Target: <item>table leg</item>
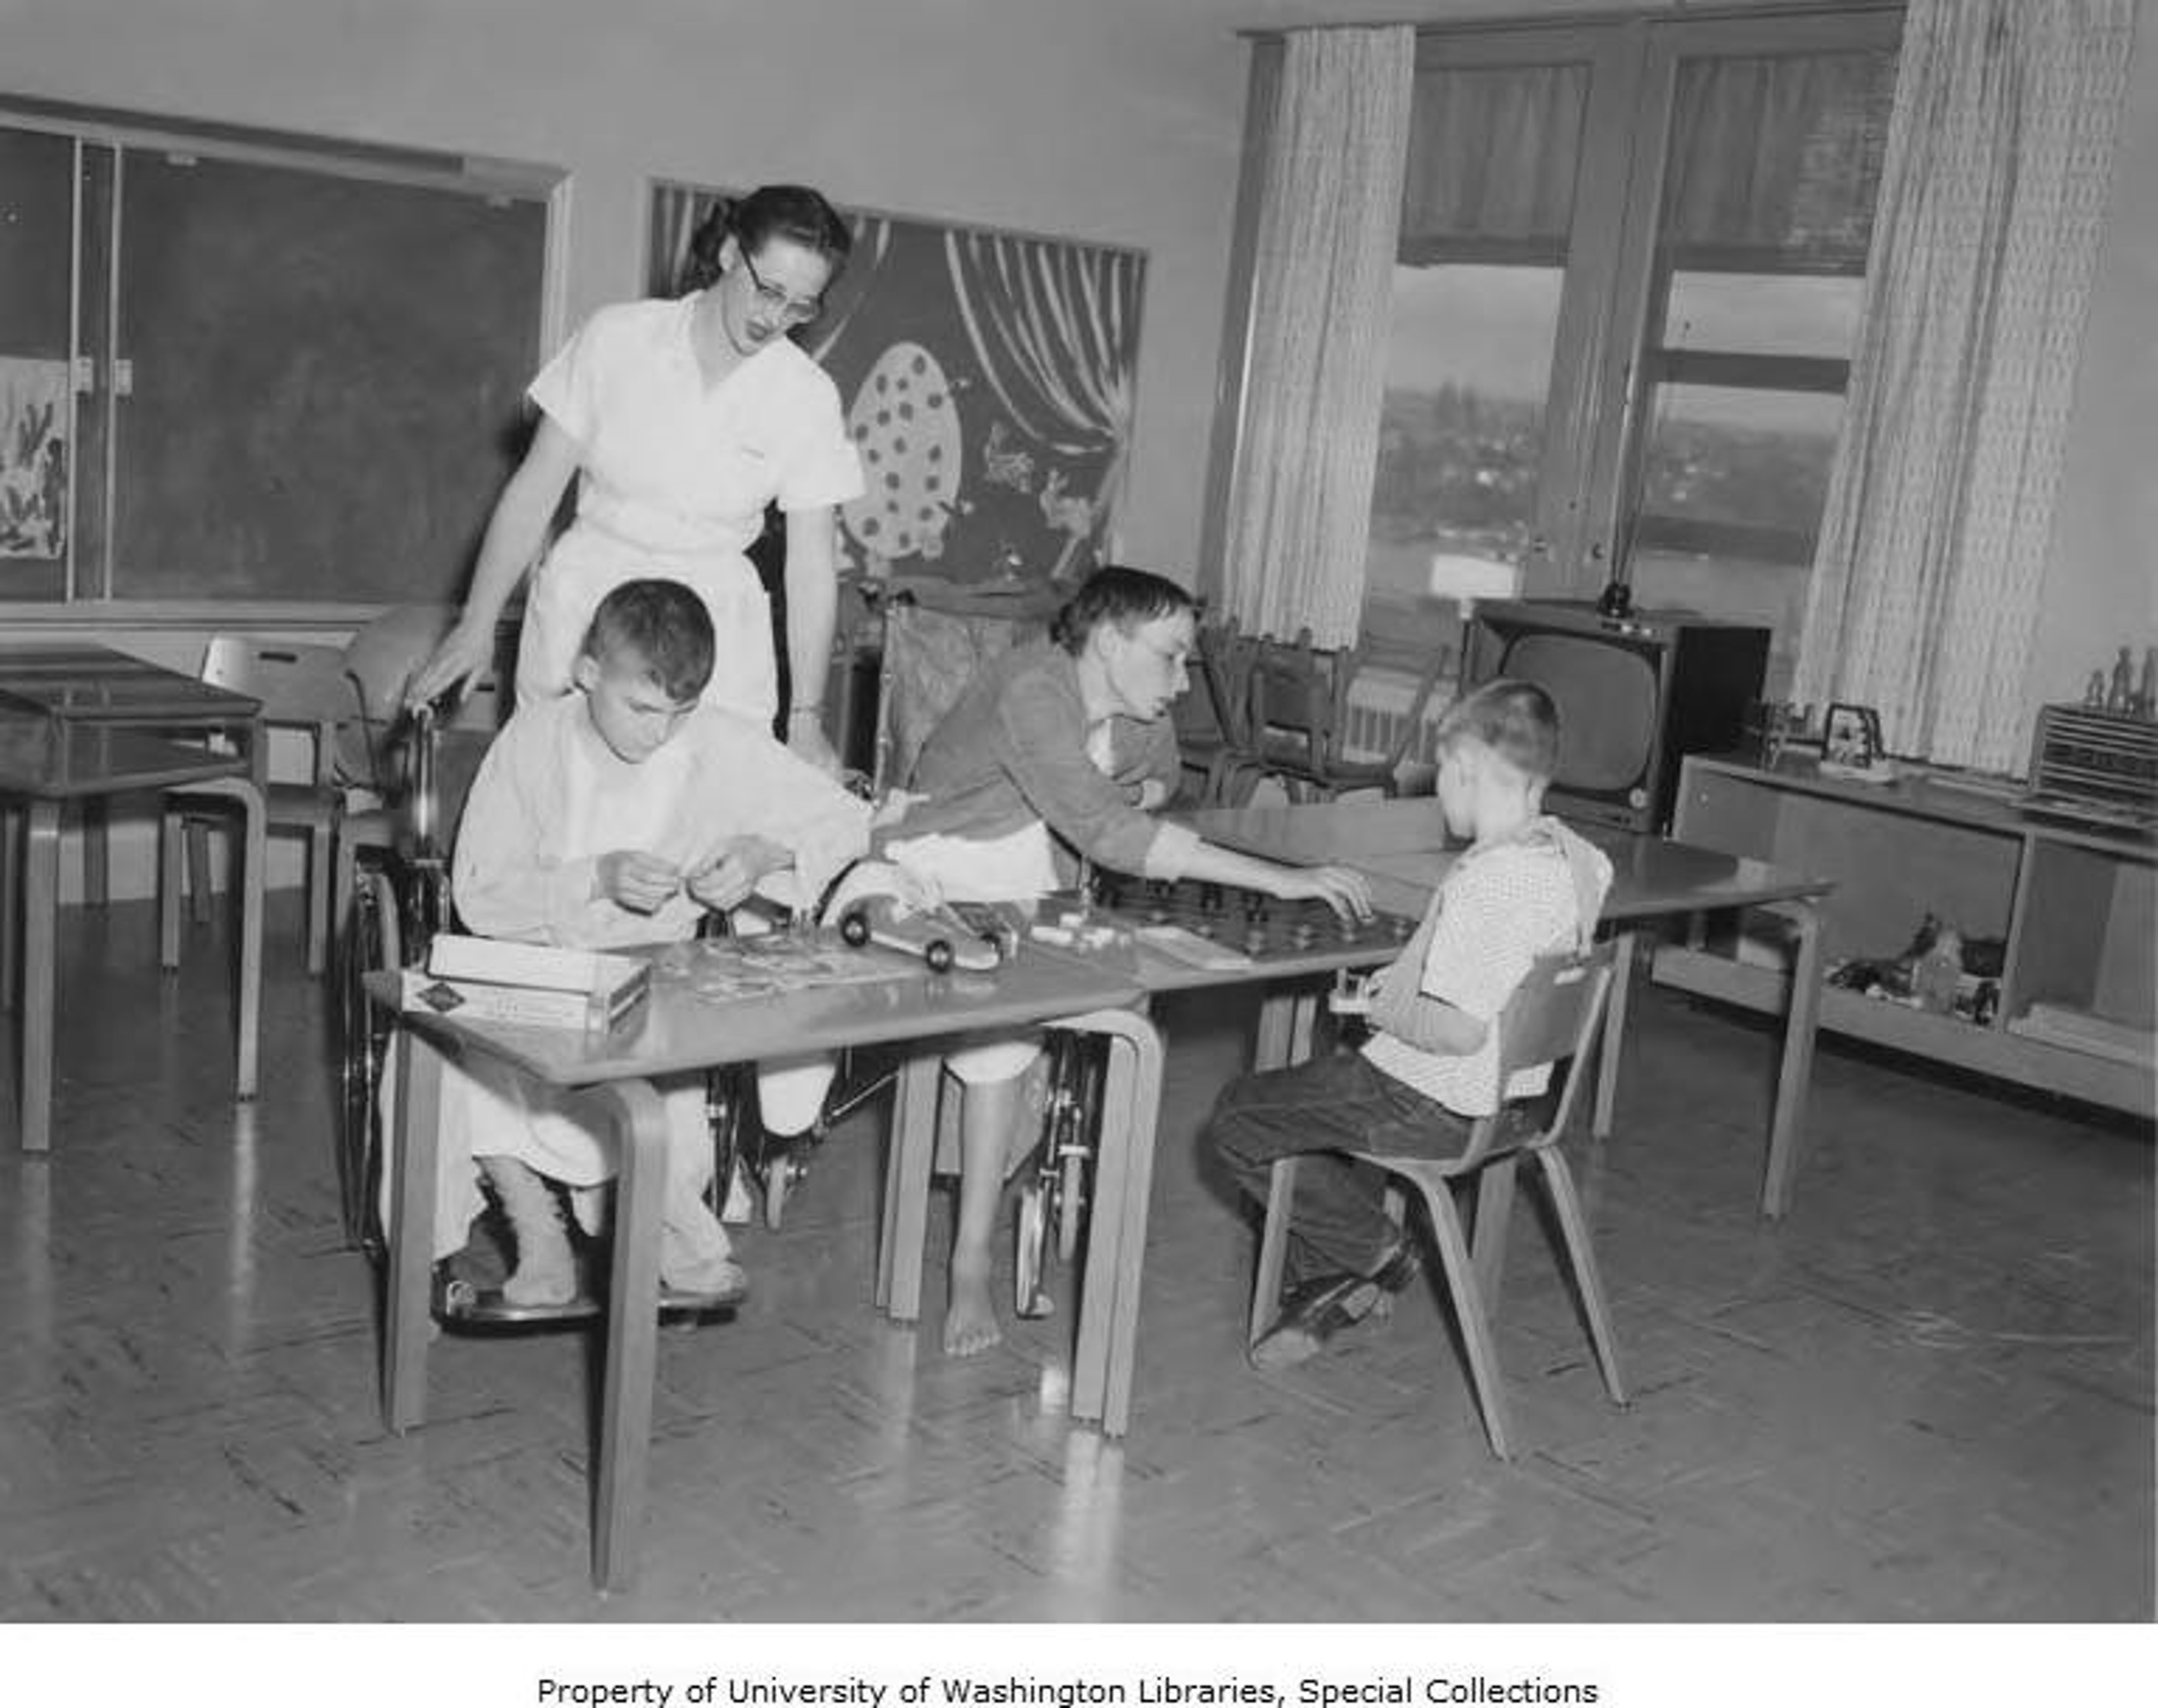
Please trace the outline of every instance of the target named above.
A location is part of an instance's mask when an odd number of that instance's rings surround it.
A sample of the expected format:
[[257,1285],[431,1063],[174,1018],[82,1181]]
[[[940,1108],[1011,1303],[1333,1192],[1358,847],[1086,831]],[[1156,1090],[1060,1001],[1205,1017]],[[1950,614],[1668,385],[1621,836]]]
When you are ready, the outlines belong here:
[[1784,904],[1779,910],[1796,925],[1796,940],[1762,1201],[1762,1213],[1773,1220],[1784,1215],[1789,1206],[1804,1138],[1804,1125],[1815,1040],[1821,983],[1821,916],[1818,906],[1809,900]]
[[22,888],[21,840],[23,820],[20,810],[11,802],[0,806],[0,1012],[13,1012],[17,1002],[19,973]]
[[56,800],[34,800],[27,806],[23,896],[20,1090],[21,1148],[30,1153],[50,1150],[57,985],[56,939],[59,888],[59,808]]
[[1623,931],[1615,936],[1612,978],[1597,1053],[1597,1077],[1590,1133],[1598,1140],[1608,1138],[1611,1131],[1630,991],[1636,954],[1636,935]]
[[[235,1096],[243,1100],[252,1099],[258,1091],[262,946],[266,862],[266,813],[262,790],[249,778],[232,776],[189,787],[187,793],[214,796],[235,802],[242,811],[242,839],[235,878],[241,924],[239,952],[238,1029]],[[161,935],[166,936],[167,966],[177,965],[176,923],[161,916]]]
[[1071,1414],[1076,1421],[1098,1421],[1105,1435],[1121,1437],[1128,1432],[1146,1235],[1165,1051],[1159,1033],[1143,1012],[1114,1009],[1058,1024],[1109,1037],[1110,1054],[1104,1091],[1102,1132],[1097,1148],[1095,1204],[1088,1235],[1082,1314],[1073,1370]]
[[110,818],[107,798],[90,796],[82,802],[81,824],[84,903],[91,906],[105,906],[110,897]]
[[664,1104],[649,1081],[635,1080],[603,1085],[581,1095],[578,1102],[615,1129],[619,1143],[604,1380],[601,1408],[592,1541],[593,1585],[602,1592],[625,1588],[633,1581],[637,1568],[646,1499],[657,1357],[659,1260],[666,1170],[667,1122]]
[[385,1427],[400,1434],[424,1422],[426,1350],[431,1330],[430,1288],[434,1251],[442,1057],[435,1045],[405,1026],[398,1029],[391,1050],[396,1082],[389,1158],[390,1206],[383,1385]]
[[910,1055],[899,1069],[887,1152],[875,1301],[877,1308],[900,1322],[914,1322],[919,1318],[929,1188],[936,1145],[937,1106],[942,1056],[931,1052]]
[[1262,1001],[1254,1047],[1254,1071],[1264,1071],[1299,1062],[1309,1057],[1319,997],[1309,988],[1276,986],[1268,988]]

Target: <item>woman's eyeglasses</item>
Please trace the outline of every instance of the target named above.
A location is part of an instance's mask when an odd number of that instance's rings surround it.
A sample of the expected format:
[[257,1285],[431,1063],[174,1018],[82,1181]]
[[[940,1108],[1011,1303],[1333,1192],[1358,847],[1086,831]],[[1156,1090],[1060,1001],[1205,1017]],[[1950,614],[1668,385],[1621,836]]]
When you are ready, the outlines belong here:
[[764,311],[787,325],[805,325],[818,318],[825,307],[822,297],[806,299],[793,297],[779,287],[765,281],[746,251],[740,257],[751,282],[755,300]]

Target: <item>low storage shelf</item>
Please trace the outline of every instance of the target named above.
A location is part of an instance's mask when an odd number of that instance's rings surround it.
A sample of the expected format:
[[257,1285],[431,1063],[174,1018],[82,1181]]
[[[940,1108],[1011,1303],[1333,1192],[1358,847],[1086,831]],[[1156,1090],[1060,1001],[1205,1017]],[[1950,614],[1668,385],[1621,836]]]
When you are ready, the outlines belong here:
[[[1672,833],[1676,839],[1836,880],[1824,908],[1824,967],[1898,957],[1929,914],[1972,943],[2001,945],[1995,998],[1975,1020],[1830,985],[1822,993],[1819,1024],[1828,1029],[2037,1088],[2150,1117],[2158,1103],[2153,1064],[2158,998],[2154,998],[2154,946],[2158,936],[2158,847],[2136,837],[2026,818],[2012,799],[1920,775],[1870,784],[1822,777],[1812,759],[1787,756],[1773,769],[1741,760],[1691,756],[1683,764]],[[1660,947],[1654,962],[1658,983],[1772,1013],[1782,1010],[1788,974],[1779,921],[1753,913],[1712,922],[1686,943]]]

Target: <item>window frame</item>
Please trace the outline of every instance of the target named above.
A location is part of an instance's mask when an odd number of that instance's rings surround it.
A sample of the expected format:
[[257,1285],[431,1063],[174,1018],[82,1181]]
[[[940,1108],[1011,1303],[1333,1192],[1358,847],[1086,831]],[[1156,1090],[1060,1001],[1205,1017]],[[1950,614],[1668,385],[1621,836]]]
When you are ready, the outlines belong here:
[[[1548,20],[1474,19],[1419,27],[1417,71],[1588,61],[1591,82],[1548,391],[1535,537],[1522,567],[1529,597],[1593,598],[1609,580],[1630,578],[1649,411],[1658,384],[1699,383],[1750,389],[1842,395],[1848,386],[1848,360],[1744,351],[1664,350],[1659,343],[1669,269],[1797,271],[1780,250],[1770,269],[1751,247],[1690,245],[1660,258],[1660,219],[1671,168],[1679,63],[1695,58],[1758,58],[1895,49],[1903,31],[1903,0],[1838,0],[1766,13],[1738,10],[1673,17],[1588,13]],[[1226,584],[1226,515],[1241,444],[1258,207],[1257,174],[1278,84],[1281,35],[1255,35],[1242,173],[1231,244],[1230,282],[1201,547],[1201,586],[1218,592]],[[1655,549],[1752,557],[1799,549],[1789,531],[1658,522]],[[1380,601],[1389,620],[1376,623],[1366,591],[1363,644],[1376,663],[1413,669],[1428,643],[1425,626],[1399,623],[1400,601]],[[1417,260],[1498,262],[1534,260],[1518,242],[1441,240],[1418,246]]]

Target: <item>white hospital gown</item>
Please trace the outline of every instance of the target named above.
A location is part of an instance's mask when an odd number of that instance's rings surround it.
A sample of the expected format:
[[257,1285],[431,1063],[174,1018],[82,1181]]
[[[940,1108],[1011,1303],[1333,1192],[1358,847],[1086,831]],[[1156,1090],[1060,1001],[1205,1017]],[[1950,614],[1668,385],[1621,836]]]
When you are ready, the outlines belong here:
[[[462,923],[475,933],[508,940],[591,948],[682,940],[692,934],[704,910],[680,892],[653,914],[639,914],[591,894],[599,857],[626,848],[658,854],[689,870],[710,862],[733,837],[761,834],[793,851],[794,869],[769,877],[759,889],[784,903],[808,906],[866,845],[868,808],[756,725],[709,706],[700,707],[668,743],[640,765],[622,762],[598,740],[581,694],[521,708],[489,750],[467,799],[453,863],[453,893]],[[568,1114],[550,1088],[474,1051],[465,1061],[444,1064],[435,1256],[457,1251],[481,1202],[473,1157],[506,1154],[571,1186],[596,1185],[616,1172],[612,1140]],[[694,1158],[710,1159],[701,1075],[659,1083],[669,1122],[670,1179]],[[759,1083],[768,1106],[815,1107],[831,1075],[827,1057],[762,1064]]]
[[610,589],[627,579],[661,575],[692,586],[710,610],[718,638],[718,660],[705,699],[756,721],[769,721],[777,709],[777,675],[768,601],[746,552],[761,532],[767,504],[793,512],[844,504],[865,490],[858,457],[847,436],[836,387],[815,362],[787,338],[772,339],[713,387],[706,385],[690,341],[695,297],[617,304],[596,312],[530,384],[529,396],[579,446],[581,472],[575,524],[551,547],[529,588],[515,684],[520,705],[568,692],[575,658],[592,612]]

